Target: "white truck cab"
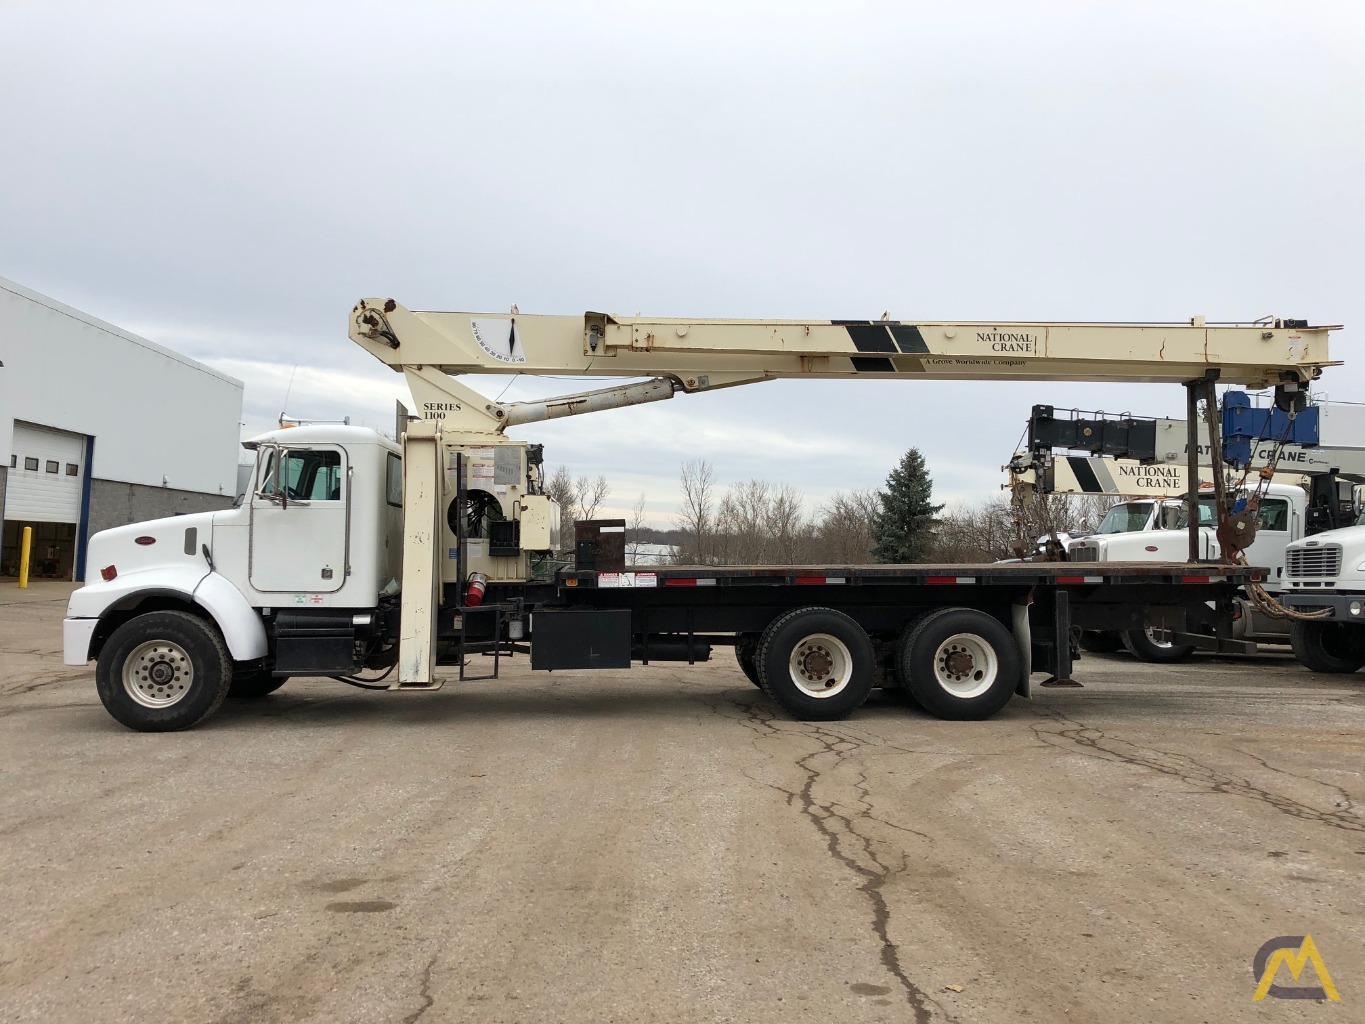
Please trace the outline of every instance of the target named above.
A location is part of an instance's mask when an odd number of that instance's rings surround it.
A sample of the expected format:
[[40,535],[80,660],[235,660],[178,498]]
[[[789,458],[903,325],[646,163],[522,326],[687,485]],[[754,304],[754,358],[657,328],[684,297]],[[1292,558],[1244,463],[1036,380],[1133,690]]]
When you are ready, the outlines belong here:
[[191,687],[196,667],[228,672],[234,678],[230,693],[243,696],[271,692],[291,674],[334,670],[341,653],[348,667],[355,647],[399,585],[402,533],[402,466],[399,446],[371,429],[348,426],[316,425],[278,429],[245,442],[257,457],[249,488],[233,509],[153,520],[100,532],[89,541],[89,580],[71,595],[64,627],[64,662],[72,665],[98,659],[97,684],[106,705],[118,720],[145,727],[149,718],[169,729],[191,724],[213,711],[223,694],[205,703]]
[[[1187,558],[1189,547],[1187,504],[1180,498],[1155,498],[1120,502],[1109,509],[1095,534],[1071,543],[1067,559],[1080,562],[1172,561]],[[1286,547],[1303,536],[1307,519],[1307,494],[1301,486],[1271,483],[1260,505],[1257,536],[1245,553],[1248,565],[1266,570],[1265,589],[1273,594],[1282,591]],[[1120,636],[1084,636],[1083,645],[1095,651],[1113,651],[1124,645],[1139,659],[1158,662],[1179,660],[1193,651],[1191,646],[1172,643],[1153,630],[1131,630]],[[1236,640],[1286,642],[1288,623],[1264,616],[1243,598],[1233,625],[1233,636]],[[1214,499],[1211,489],[1199,497],[1199,559],[1216,560],[1222,551],[1215,535]]]
[[1290,640],[1296,659],[1314,671],[1332,673],[1352,673],[1365,666],[1365,524],[1325,532],[1290,544],[1286,550],[1284,587],[1280,595],[1281,602],[1300,612],[1316,613],[1320,618],[1294,621],[1290,627]]

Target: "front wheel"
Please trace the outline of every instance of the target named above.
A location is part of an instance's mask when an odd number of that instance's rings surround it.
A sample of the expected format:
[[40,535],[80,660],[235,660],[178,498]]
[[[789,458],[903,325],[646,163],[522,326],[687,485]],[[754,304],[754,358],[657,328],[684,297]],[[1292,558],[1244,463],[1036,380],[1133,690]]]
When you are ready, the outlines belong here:
[[939,718],[954,720],[977,720],[991,717],[1007,703],[1017,687],[1022,669],[1021,659],[1012,634],[994,617],[984,612],[966,608],[946,608],[922,618],[898,649],[898,673],[907,683],[910,692],[925,711]]
[[869,636],[857,622],[842,612],[825,608],[803,608],[779,616],[764,632],[756,659],[763,691],[797,719],[811,721],[836,720],[848,716],[868,698],[875,681],[875,651]]
[[1179,662],[1188,658],[1194,650],[1193,645],[1176,643],[1170,639],[1167,631],[1148,627],[1143,629],[1129,629],[1122,634],[1123,646],[1137,659],[1144,662],[1158,664],[1166,664]]
[[233,677],[233,664],[222,638],[211,623],[182,611],[159,611],[140,615],[119,626],[104,644],[96,665],[97,692],[107,711],[120,723],[139,732],[179,731],[195,725],[216,711],[226,696]]
[[1290,642],[1295,658],[1311,670],[1316,672],[1342,674],[1355,672],[1365,665],[1365,627],[1332,622],[1294,620],[1290,627]]

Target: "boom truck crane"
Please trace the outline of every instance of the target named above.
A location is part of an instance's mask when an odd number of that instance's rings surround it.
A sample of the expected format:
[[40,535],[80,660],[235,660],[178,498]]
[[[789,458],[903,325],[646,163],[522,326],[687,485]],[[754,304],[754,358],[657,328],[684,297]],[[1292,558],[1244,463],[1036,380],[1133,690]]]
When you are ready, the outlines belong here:
[[[501,656],[527,651],[533,670],[627,668],[635,661],[704,661],[713,646],[733,646],[743,673],[794,717],[823,721],[850,715],[879,683],[901,688],[930,713],[949,720],[989,718],[1016,693],[1028,697],[1034,671],[1070,683],[1072,622],[1098,629],[1137,624],[1155,608],[1178,614],[1209,602],[1227,610],[1237,587],[1257,577],[1247,567],[1207,564],[1061,565],[675,566],[631,570],[609,543],[579,545],[576,568],[554,571],[547,563],[559,514],[543,489],[541,447],[505,436],[509,426],[775,379],[1052,379],[1178,383],[1211,401],[1214,381],[1276,387],[1283,403],[1296,402],[1327,365],[1329,328],[1286,319],[1247,324],[1108,324],[666,319],[606,315],[558,316],[409,311],[392,300],[364,299],[350,313],[350,339],[406,377],[422,419],[409,424],[401,448],[360,427],[317,426],[271,431],[249,442],[257,457],[249,495],[237,509],[116,528],[91,538],[89,559],[100,575],[72,595],[64,635],[66,663],[96,662],[96,689],[113,718],[134,729],[157,731],[191,727],[229,695],[267,694],[292,675],[330,676],[355,685],[395,690],[439,689],[438,665],[457,666],[461,680],[481,664],[497,675]],[[626,377],[629,383],[541,402],[503,404],[484,397],[456,378],[466,373]]]
[[[1080,636],[1083,649],[1110,652],[1125,648],[1140,660],[1161,663],[1183,660],[1197,647],[1225,652],[1254,651],[1254,642],[1289,643],[1291,618],[1277,605],[1284,588],[1286,545],[1304,537],[1354,524],[1359,511],[1353,487],[1365,481],[1365,448],[1318,445],[1318,406],[1310,406],[1292,416],[1279,411],[1253,409],[1245,393],[1231,391],[1224,395],[1221,430],[1229,464],[1242,469],[1242,479],[1228,486],[1247,495],[1258,489],[1255,521],[1241,548],[1245,562],[1266,571],[1262,589],[1270,603],[1244,593],[1236,599],[1231,645],[1214,635],[1212,619],[1190,623],[1181,635],[1148,626],[1119,632],[1089,630]],[[1011,494],[1017,508],[1037,494],[1105,494],[1126,498],[1109,509],[1097,532],[1066,545],[1066,560],[1081,563],[1169,560],[1186,542],[1192,500],[1197,503],[1200,558],[1217,559],[1222,555],[1212,479],[1212,449],[1203,425],[1196,454],[1202,484],[1188,488],[1188,424],[1183,421],[1086,412],[1036,405],[1027,426],[1028,450],[1016,453],[1009,466]]]

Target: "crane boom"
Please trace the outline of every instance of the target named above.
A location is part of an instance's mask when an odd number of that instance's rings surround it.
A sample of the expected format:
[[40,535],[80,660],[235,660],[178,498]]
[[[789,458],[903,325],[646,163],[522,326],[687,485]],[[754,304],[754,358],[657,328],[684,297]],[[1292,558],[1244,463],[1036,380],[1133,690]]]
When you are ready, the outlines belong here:
[[[1252,386],[1311,381],[1329,364],[1328,326],[1309,326],[1306,321],[1271,318],[1255,324],[1207,324],[1201,317],[1184,324],[1134,323],[1050,323],[754,320],[626,317],[591,312],[574,316],[409,311],[392,300],[364,299],[352,309],[349,337],[383,362],[406,374],[424,418],[442,419],[463,429],[499,431],[508,424],[508,411],[449,378],[463,374],[512,373],[658,379],[671,385],[618,405],[778,378],[1066,380],[1186,383],[1217,371],[1219,382]],[[599,401],[582,403],[583,411],[610,406]]]

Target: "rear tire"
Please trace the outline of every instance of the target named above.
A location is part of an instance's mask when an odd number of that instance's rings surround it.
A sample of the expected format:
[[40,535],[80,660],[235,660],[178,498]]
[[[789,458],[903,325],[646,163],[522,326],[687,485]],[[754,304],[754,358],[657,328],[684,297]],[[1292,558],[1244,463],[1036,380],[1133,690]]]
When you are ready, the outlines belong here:
[[107,711],[122,724],[134,730],[148,732],[173,731],[193,727],[214,712],[223,702],[233,678],[233,665],[221,635],[213,624],[182,611],[159,611],[140,615],[119,626],[104,644],[95,667],[97,691]]
[[1295,621],[1290,625],[1290,642],[1295,658],[1311,670],[1320,673],[1345,674],[1354,673],[1365,665],[1365,627],[1353,626],[1337,622]]
[[745,676],[755,687],[762,688],[762,684],[756,659],[760,638],[758,634],[741,634],[736,639],[735,654],[738,665]]
[[235,676],[228,689],[227,696],[232,699],[249,700],[261,699],[276,691],[289,680],[287,676],[273,677],[268,670]]
[[908,653],[910,640],[924,616],[919,616],[906,623],[900,631],[894,643],[888,667],[895,686],[895,691],[901,700],[912,707],[923,710],[918,698],[912,690],[907,670],[909,663]]
[[1007,703],[1016,690],[1021,672],[1021,660],[1012,634],[995,617],[976,609],[948,608],[934,612],[918,622],[899,650],[898,674],[907,682],[909,692],[926,712],[940,718],[952,720],[979,720],[991,717]]
[[846,718],[870,696],[875,680],[875,649],[868,635],[856,621],[842,612],[825,608],[802,608],[780,615],[764,632],[756,658],[763,691],[797,720],[824,721]]
[[1124,648],[1122,636],[1116,632],[1111,631],[1081,630],[1079,640],[1079,645],[1082,650],[1093,653],[1116,653]]
[[1146,663],[1161,664],[1170,664],[1186,660],[1194,650],[1193,645],[1176,643],[1156,639],[1149,629],[1127,629],[1122,635],[1123,646],[1137,659]]

